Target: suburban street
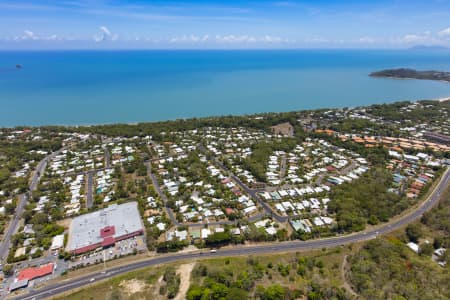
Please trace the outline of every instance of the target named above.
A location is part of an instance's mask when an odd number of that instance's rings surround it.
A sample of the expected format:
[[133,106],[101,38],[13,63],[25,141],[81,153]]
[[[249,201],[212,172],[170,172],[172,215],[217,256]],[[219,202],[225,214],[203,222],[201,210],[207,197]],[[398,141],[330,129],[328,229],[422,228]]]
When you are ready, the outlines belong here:
[[[235,175],[221,162],[217,159],[213,157],[211,160],[214,164],[222,170],[238,184],[241,188],[244,191],[251,196],[251,198],[257,202],[263,209],[266,215],[272,217],[279,222],[286,222],[289,218],[286,216],[281,216],[274,212],[270,205],[263,201],[258,194],[258,191],[251,189],[245,184]],[[208,153],[202,144],[198,144],[198,147],[204,154]]]
[[448,167],[439,182],[431,192],[427,199],[414,209],[408,213],[389,222],[369,230],[348,235],[330,238],[305,241],[298,241],[276,242],[267,244],[252,246],[239,246],[220,249],[214,253],[207,251],[199,251],[187,253],[162,254],[156,257],[123,266],[114,267],[103,272],[96,272],[77,278],[69,280],[63,280],[58,283],[44,287],[39,290],[33,291],[26,295],[17,296],[15,299],[42,299],[85,286],[100,280],[106,279],[138,269],[146,267],[184,260],[192,260],[208,258],[245,255],[271,254],[284,252],[317,249],[340,246],[352,243],[366,241],[376,238],[381,235],[391,232],[419,219],[423,214],[437,204],[442,194],[449,185],[450,177],[450,170]]
[[[27,203],[28,199],[28,192],[19,196],[19,202],[16,209],[15,213],[0,244],[0,258],[2,262],[6,259],[10,245],[10,240],[12,235],[17,231],[20,219]],[[30,193],[36,189],[40,179],[41,175],[44,172],[48,162],[51,158],[58,154],[61,150],[50,154],[40,161],[32,175],[32,177],[29,186]]]
[[173,212],[168,205],[168,201],[167,197],[164,192],[162,192],[159,184],[157,179],[153,173],[152,174],[151,166],[151,162],[145,162],[145,165],[147,169],[147,175],[151,178],[153,186],[155,187],[156,191],[162,200],[163,200],[164,206],[168,216],[169,216],[170,220],[174,225],[179,226],[181,225],[177,220]]
[[93,195],[94,191],[93,190],[93,179],[94,171],[88,171],[86,174],[87,178],[86,183],[86,206],[89,210],[93,205]]
[[[167,204],[168,200],[166,194],[162,191],[157,179],[151,170],[151,162],[149,161],[144,163],[146,164],[148,176],[151,178],[153,186],[155,187],[156,191],[162,200],[163,200],[165,209],[172,223],[176,225],[176,226],[187,225],[190,227],[203,227],[207,224],[211,226],[220,225],[227,225],[227,224],[231,225],[237,223],[233,221],[222,221],[201,223],[183,224],[177,221],[173,212],[171,208]],[[266,213],[260,213],[247,218],[251,222],[256,221],[266,216]]]
[[111,164],[111,155],[109,150],[106,146],[104,150],[105,152],[105,168],[107,168],[107,169],[112,167]]

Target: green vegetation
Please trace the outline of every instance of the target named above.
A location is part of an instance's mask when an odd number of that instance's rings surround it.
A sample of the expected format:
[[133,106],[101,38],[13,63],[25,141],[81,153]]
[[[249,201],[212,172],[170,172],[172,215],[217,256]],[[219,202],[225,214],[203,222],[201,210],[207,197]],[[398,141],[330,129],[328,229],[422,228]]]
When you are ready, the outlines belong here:
[[[432,255],[434,261],[442,266],[448,267],[450,263],[450,237],[450,188],[446,189],[439,204],[429,212],[425,213],[420,222],[408,226],[405,231],[407,237],[411,240],[415,239],[419,244],[419,254],[424,257],[430,258]],[[434,255],[435,250],[441,251],[446,248],[447,250],[438,255]]]
[[336,213],[337,226],[336,230],[340,232],[349,232],[363,230],[367,224],[375,224],[388,221],[391,217],[399,213],[409,206],[407,201],[398,195],[387,191],[392,181],[391,175],[388,171],[381,169],[372,169],[361,177],[351,183],[345,183],[333,189],[330,196],[334,201],[329,203],[328,210],[332,213]]
[[165,133],[172,131],[180,131],[196,129],[206,127],[221,127],[225,128],[240,127],[245,127],[266,130],[271,126],[285,122],[289,122],[294,125],[297,119],[296,113],[292,112],[276,113],[257,114],[265,118],[254,118],[250,116],[226,116],[202,118],[181,119],[168,121],[140,123],[136,124],[122,124],[100,125],[85,127],[50,127],[57,132],[70,132],[75,131],[85,133],[101,134],[109,136],[121,136],[125,137],[144,136],[151,135],[155,141],[164,141],[169,137]]
[[[84,287],[80,290],[59,296],[55,299],[82,300],[92,300],[103,299],[107,300],[126,299],[148,299],[155,300],[155,296],[159,294],[158,290],[155,290],[157,280],[164,274],[164,269],[161,267],[153,267],[118,276],[107,281]],[[139,286],[139,290],[133,290],[133,288],[129,288],[129,283],[135,283]]]
[[[384,166],[388,158],[388,150],[382,146],[368,148],[361,144],[356,143],[351,141],[343,141],[336,137],[320,133],[320,134],[314,133],[312,136],[326,140],[338,147],[341,147],[354,152],[367,159],[375,166]],[[353,124],[359,122],[359,120],[346,119],[338,122],[331,127],[333,130],[345,132],[344,126],[353,126]],[[390,136],[388,128],[382,127],[382,129],[376,131],[376,135],[381,135],[385,134]]]
[[216,246],[214,247],[225,245],[231,242],[231,235],[229,231],[224,231],[226,232],[216,232],[207,237],[205,241],[207,246]]
[[[281,299],[351,299],[350,295],[340,287],[342,283],[341,273],[339,267],[345,253],[340,249],[325,251],[317,251],[302,255],[293,253],[250,257],[238,257],[208,260],[197,262],[190,276],[191,284],[186,294],[186,299]],[[147,268],[111,279],[58,298],[71,300],[80,299],[166,299],[178,294],[180,279],[176,272],[179,264],[170,264],[166,266]],[[129,283],[142,287],[133,293],[127,287]]]
[[366,299],[448,299],[450,296],[449,276],[447,272],[438,266],[432,264],[429,257],[423,258],[417,255],[409,249],[400,241],[394,238],[390,240],[380,239],[369,242],[357,253],[350,258],[351,269],[348,276],[356,291]]
[[161,295],[165,295],[170,299],[174,298],[178,293],[180,284],[180,275],[178,275],[173,267],[168,267],[165,271],[163,277],[163,281],[166,283],[160,287],[160,293]]
[[266,181],[266,172],[267,164],[270,155],[272,155],[274,151],[291,151],[297,144],[297,140],[292,138],[283,138],[282,140],[269,142],[266,141],[258,143],[252,146],[252,153],[250,157],[243,161],[243,165],[246,169],[250,170],[257,180],[264,182]]
[[160,253],[175,252],[176,252],[183,249],[183,248],[187,246],[187,242],[185,241],[180,241],[176,239],[173,239],[175,240],[162,242],[156,245],[156,251]]
[[412,109],[401,109],[412,103],[408,102],[399,102],[387,104],[378,104],[368,107],[367,112],[375,116],[380,117],[386,120],[404,122],[408,120],[411,122],[426,122],[433,123],[439,121],[444,121],[450,110],[450,102],[424,101],[418,101],[422,105]]
[[[28,258],[30,254],[32,258],[36,258],[42,255],[43,250],[47,250],[51,247],[52,238],[57,235],[64,233],[64,227],[57,225],[50,220],[48,214],[44,213],[35,213],[29,221],[29,224],[32,224],[35,232],[34,234],[27,234],[23,232],[18,233],[12,236],[11,241],[11,248],[7,259],[8,263],[16,262],[24,260]],[[30,245],[26,247],[26,254],[21,256],[15,257],[14,256],[16,249],[23,245],[26,239],[31,240]],[[34,247],[35,251],[32,255],[30,252]]]
[[[432,232],[434,237],[434,247],[437,249],[442,247],[445,248],[450,249],[450,188],[447,188],[439,205],[434,208],[430,211],[424,214],[421,220],[422,224],[427,226]],[[450,256],[447,250],[447,263],[450,263]]]
[[418,243],[420,238],[424,235],[423,234],[421,226],[419,223],[414,223],[408,225],[405,231],[406,235],[411,242]]
[[418,71],[413,69],[403,68],[397,69],[389,69],[370,73],[370,76],[375,77],[382,77],[403,78],[412,79],[433,80],[450,81],[450,72],[443,72],[431,70],[432,71]]
[[[287,255],[224,259],[201,262],[194,269],[192,273],[192,284],[187,293],[187,299],[191,300],[202,299],[297,299],[303,297],[310,299],[350,299],[345,291],[336,286],[332,275],[337,266],[333,261],[338,254],[334,251],[324,254],[326,262],[322,261],[322,254],[305,257],[291,254]],[[328,260],[325,255],[329,255]]]
[[[356,290],[363,298],[371,299],[450,299],[450,280],[449,269],[450,257],[448,249],[441,257],[430,258],[435,249],[450,247],[450,189],[446,189],[438,206],[424,214],[420,222],[407,225],[404,235],[398,233],[399,239],[393,237],[386,239],[379,239],[369,242],[359,251],[349,259],[351,266],[348,277]],[[405,245],[409,240],[419,244],[419,256]],[[446,263],[442,268],[437,262]]]
[[13,275],[14,271],[14,266],[10,264],[7,264],[3,266],[3,272],[5,276],[9,276]]
[[[21,139],[11,139],[7,138],[7,132],[2,130],[3,135],[0,134],[0,206],[5,207],[5,214],[0,216],[0,234],[3,233],[7,223],[15,210],[17,202],[9,203],[5,202],[28,190],[28,181],[30,172],[44,156],[41,151],[47,152],[57,150],[61,145],[61,138],[54,137],[50,137],[42,131],[40,140],[28,139],[27,134],[24,134]],[[18,171],[22,175],[15,176]]]

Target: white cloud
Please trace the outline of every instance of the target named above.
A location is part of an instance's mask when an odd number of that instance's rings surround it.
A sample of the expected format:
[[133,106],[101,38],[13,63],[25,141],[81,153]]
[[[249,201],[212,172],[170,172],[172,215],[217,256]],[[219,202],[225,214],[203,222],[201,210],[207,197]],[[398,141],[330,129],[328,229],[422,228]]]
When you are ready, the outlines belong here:
[[244,44],[263,43],[267,44],[284,43],[292,42],[292,41],[277,36],[265,35],[262,37],[258,37],[246,35],[235,35],[231,34],[227,35],[219,35],[211,36],[207,34],[202,36],[198,35],[183,35],[183,36],[171,38],[167,41],[173,44],[176,43],[184,43],[199,44],[203,43],[216,44]]
[[400,40],[401,42],[408,43],[422,42],[426,41],[427,37],[427,36],[420,35],[414,34],[406,34],[408,35],[404,35]]
[[116,41],[119,39],[119,35],[117,34],[113,34],[105,25],[99,27],[101,34],[99,35],[95,35],[94,34],[93,39],[95,42],[112,41]]
[[36,33],[32,30],[28,29],[24,31],[16,36],[4,37],[0,37],[4,41],[15,41],[19,43],[27,41],[36,41],[36,43],[58,43],[64,41],[79,41],[84,43],[91,42],[110,44],[125,45],[130,42],[141,47],[151,47],[153,43],[161,47],[173,45],[175,47],[182,47],[186,46],[191,47],[231,48],[235,47],[240,48],[245,48],[260,47],[265,48],[276,47],[342,47],[340,46],[363,47],[385,46],[390,47],[410,47],[416,45],[435,45],[450,46],[450,27],[439,31],[422,31],[409,33],[402,36],[380,37],[372,37],[368,35],[356,36],[352,38],[344,39],[322,37],[318,36],[304,37],[297,40],[289,39],[281,36],[265,34],[259,35],[235,34],[222,34],[218,35],[210,34],[191,34],[176,36],[171,38],[167,37],[163,37],[156,39],[151,36],[129,34],[122,37],[104,25],[98,27],[91,39],[89,36],[66,36],[49,33]]
[[178,37],[174,37],[168,40],[171,43],[190,43],[194,44],[207,43],[236,43],[240,42],[242,43],[255,41],[257,40],[253,38],[248,36],[242,35],[244,36],[226,35],[225,36],[217,35],[212,37],[208,34],[202,35],[197,35],[191,34],[193,35],[185,35]]
[[407,34],[401,37],[391,39],[388,41],[392,44],[401,45],[403,44],[408,45],[441,45],[443,46],[448,45],[448,41],[449,41],[448,37],[450,37],[450,28],[434,33],[430,31],[426,31],[418,33]]
[[111,36],[111,32],[109,30],[106,26],[100,26],[100,30],[106,35]]
[[247,36],[248,35],[238,35],[240,36],[232,35],[226,35],[224,36],[218,35],[215,36],[215,41],[221,43],[241,43],[256,42],[256,38]]
[[26,40],[39,40],[39,37],[34,34],[35,33],[29,30],[24,30],[24,34],[21,39]]
[[95,42],[99,42],[103,41],[103,37],[101,36],[94,35],[93,38],[93,39]]
[[424,44],[430,43],[434,43],[439,42],[439,41],[434,34],[430,31],[425,31],[419,33],[407,34],[400,38],[398,40],[399,43],[426,43]]
[[358,42],[366,44],[372,44],[376,42],[376,39],[369,37],[362,37],[358,39]]
[[283,42],[283,39],[280,37],[275,36],[265,35],[263,39],[262,40],[262,41],[270,43],[278,43]]
[[184,35],[180,37],[174,37],[169,40],[170,43],[196,43],[200,42],[208,40],[206,39],[208,38],[204,39],[204,38],[197,35]]
[[287,42],[290,40],[281,38],[282,37],[266,35],[262,37],[257,37],[245,35],[227,35],[223,36],[219,35],[215,35],[215,41],[219,43],[243,43],[241,44],[250,43],[282,43]]
[[444,37],[450,37],[450,27],[448,28],[447,28],[439,32],[438,35]]
[[30,38],[34,36],[34,33],[33,32],[29,30],[25,30],[24,32],[26,36],[30,37]]
[[324,38],[318,37],[309,37],[304,40],[304,42],[309,43],[326,43],[330,42],[329,40]]

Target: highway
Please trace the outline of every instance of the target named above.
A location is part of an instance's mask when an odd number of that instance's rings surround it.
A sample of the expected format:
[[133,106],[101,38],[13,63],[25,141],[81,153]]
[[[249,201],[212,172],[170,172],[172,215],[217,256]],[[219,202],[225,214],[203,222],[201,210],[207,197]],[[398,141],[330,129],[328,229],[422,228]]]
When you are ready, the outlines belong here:
[[439,200],[441,195],[446,189],[450,181],[450,169],[448,168],[434,189],[425,201],[409,213],[397,218],[390,222],[377,227],[369,231],[365,231],[343,236],[321,239],[305,241],[298,241],[276,242],[267,244],[252,246],[239,246],[221,249],[214,253],[208,252],[199,252],[166,254],[162,254],[156,257],[122,266],[115,267],[102,272],[98,272],[69,280],[63,280],[58,283],[42,287],[41,289],[32,291],[28,294],[18,296],[14,299],[44,299],[73,289],[80,288],[100,280],[106,279],[138,269],[146,267],[184,260],[194,260],[204,258],[226,257],[230,256],[249,255],[270,254],[294,251],[317,249],[339,246],[352,243],[365,241],[373,239],[381,235],[391,232],[419,219],[424,213],[432,208]]
[[[4,262],[8,254],[10,246],[10,240],[13,234],[17,231],[19,223],[27,202],[29,196],[27,192],[24,194],[19,195],[19,202],[16,208],[15,213],[1,242],[0,247],[0,261]],[[38,184],[41,176],[45,169],[49,160],[60,152],[60,150],[47,156],[39,162],[31,178],[29,186],[29,192],[36,190]]]

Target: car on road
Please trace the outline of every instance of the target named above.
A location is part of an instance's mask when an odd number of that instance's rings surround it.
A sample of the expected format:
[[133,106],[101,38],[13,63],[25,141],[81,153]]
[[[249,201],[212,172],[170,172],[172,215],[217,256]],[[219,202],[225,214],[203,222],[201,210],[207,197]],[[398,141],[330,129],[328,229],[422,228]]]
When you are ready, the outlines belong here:
[[92,278],[88,281],[91,282],[95,281],[95,278]]
[[212,249],[211,248],[210,253],[216,253],[218,251],[216,249]]

